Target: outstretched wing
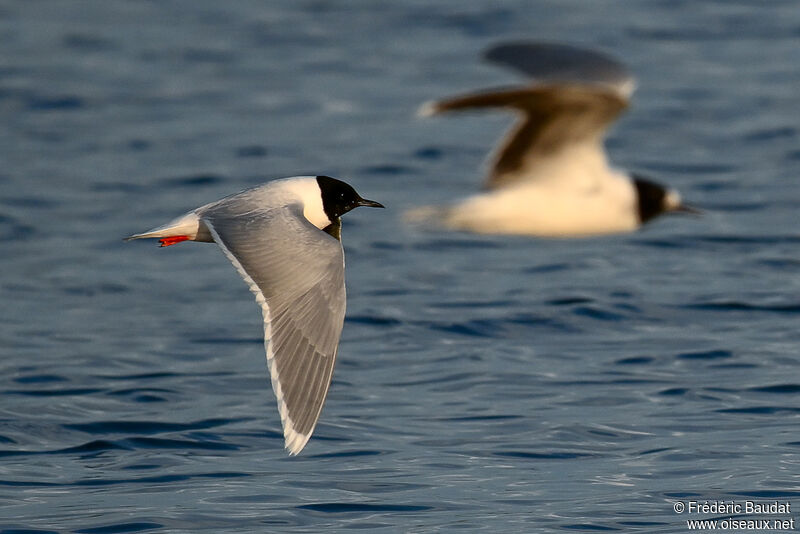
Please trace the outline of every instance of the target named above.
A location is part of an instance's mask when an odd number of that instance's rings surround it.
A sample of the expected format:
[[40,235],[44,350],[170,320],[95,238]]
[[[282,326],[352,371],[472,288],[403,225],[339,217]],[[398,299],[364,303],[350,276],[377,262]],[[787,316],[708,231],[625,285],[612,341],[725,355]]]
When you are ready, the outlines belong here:
[[491,91],[455,97],[430,104],[426,110],[433,113],[482,108],[508,108],[520,114],[521,118],[498,146],[485,187],[490,190],[522,180],[535,180],[547,178],[546,170],[553,167],[553,161],[557,158],[569,158],[571,150],[577,158],[585,158],[587,152],[591,152],[591,156],[605,161],[602,142],[606,128],[627,107],[627,100],[619,96],[616,92],[597,87],[577,85],[544,85],[515,89]]
[[304,216],[299,204],[242,214],[226,203],[210,206],[200,217],[213,237],[250,287],[263,311],[266,355],[283,427],[286,447],[292,455],[299,453],[310,437],[319,418],[330,383],[345,314],[344,256],[340,242],[311,224]]
[[530,77],[530,84],[521,88],[497,89],[458,96],[427,104],[422,109],[423,114],[485,108],[505,108],[517,112],[521,118],[495,150],[485,188],[492,189],[520,181],[553,179],[554,175],[579,177],[592,174],[563,172],[571,165],[606,167],[606,161],[602,143],[605,130],[627,106],[628,100],[635,86],[635,81],[625,66],[603,53],[563,44],[534,42],[503,43],[488,49],[484,56],[487,60],[512,68]]
[[511,68],[531,78],[531,82],[537,84],[571,84],[592,85],[616,91],[624,98],[629,98],[635,88],[635,80],[626,66],[613,58],[599,51],[557,43],[535,42],[516,42],[497,45],[487,50],[483,56],[486,60]]

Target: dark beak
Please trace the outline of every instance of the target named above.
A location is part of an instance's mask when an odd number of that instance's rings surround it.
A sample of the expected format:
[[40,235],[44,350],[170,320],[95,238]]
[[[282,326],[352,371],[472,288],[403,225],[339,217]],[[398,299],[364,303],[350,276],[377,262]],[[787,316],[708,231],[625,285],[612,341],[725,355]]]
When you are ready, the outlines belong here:
[[361,198],[359,198],[356,205],[358,207],[368,207],[381,208],[385,208],[381,203],[374,201]]
[[692,206],[682,204],[672,210],[673,212],[686,214],[696,216],[701,216],[705,213],[701,210]]

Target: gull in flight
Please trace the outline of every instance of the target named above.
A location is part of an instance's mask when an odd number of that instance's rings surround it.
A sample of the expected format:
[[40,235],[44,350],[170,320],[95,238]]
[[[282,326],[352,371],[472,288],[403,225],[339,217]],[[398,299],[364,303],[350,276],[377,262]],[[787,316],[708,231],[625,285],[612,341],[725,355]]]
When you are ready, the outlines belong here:
[[358,206],[383,207],[380,203],[364,199],[348,184],[325,175],[276,180],[205,205],[147,232],[133,235],[126,239],[158,238],[162,246],[170,246],[183,241],[216,242],[249,286],[262,310],[267,361],[283,427],[286,449],[293,455],[299,453],[307,443],[319,418],[330,385],[345,313],[344,255],[341,240],[341,216]]
[[595,51],[561,44],[523,42],[503,44],[490,48],[484,56],[489,61],[509,67],[530,77],[530,83],[524,86],[483,91],[426,103],[419,111],[424,116],[454,111],[494,108],[512,111],[518,115],[517,123],[500,143],[491,159],[489,175],[481,192],[446,206],[424,206],[407,212],[406,221],[431,224],[453,230],[492,234],[513,234],[550,237],[576,237],[634,231],[663,213],[674,212],[700,213],[682,202],[679,193],[639,174],[615,169],[609,165],[604,147],[606,129],[627,107],[635,86],[634,79],[623,65],[606,55]]

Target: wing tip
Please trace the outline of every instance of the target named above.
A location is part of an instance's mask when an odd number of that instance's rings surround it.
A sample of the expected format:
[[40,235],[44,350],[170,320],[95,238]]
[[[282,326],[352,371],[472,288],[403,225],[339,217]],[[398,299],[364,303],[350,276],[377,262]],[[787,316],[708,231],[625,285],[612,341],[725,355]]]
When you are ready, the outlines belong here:
[[637,84],[634,78],[628,78],[628,79],[620,83],[615,87],[618,92],[626,101],[630,100],[637,88]]
[[431,100],[424,103],[417,109],[416,116],[422,118],[427,118],[438,114],[441,110],[439,102]]
[[284,447],[288,452],[290,456],[296,456],[303,450],[310,438],[316,425],[316,420],[309,431],[305,434],[295,431],[294,422],[288,413],[288,408],[285,401],[283,391],[271,347],[271,318],[268,320],[269,308],[262,306],[265,316],[265,344],[267,360],[273,390],[275,394],[284,435]]
[[311,433],[303,434],[296,432],[291,426],[291,422],[284,422],[284,430],[285,448],[288,452],[290,456],[296,456],[302,451],[311,437]]

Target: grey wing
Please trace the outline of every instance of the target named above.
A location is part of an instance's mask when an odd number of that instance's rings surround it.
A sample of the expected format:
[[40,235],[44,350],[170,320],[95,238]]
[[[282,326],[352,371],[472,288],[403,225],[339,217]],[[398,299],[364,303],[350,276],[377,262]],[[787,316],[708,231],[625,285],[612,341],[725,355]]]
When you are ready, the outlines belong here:
[[552,84],[512,89],[504,89],[458,96],[428,104],[427,111],[432,113],[483,108],[506,108],[518,112],[522,117],[497,148],[491,166],[490,174],[485,187],[491,190],[524,179],[534,179],[541,174],[536,171],[547,166],[549,159],[564,156],[571,148],[580,147],[602,152],[602,141],[606,128],[627,106],[627,100],[614,91],[589,86]]
[[286,447],[292,455],[300,452],[310,437],[320,415],[330,384],[345,313],[345,288],[343,251],[340,242],[314,226],[302,214],[302,206],[296,205],[243,214],[224,203],[201,213],[202,221],[250,287],[263,310],[266,356],[283,426]]
[[628,99],[635,87],[635,80],[627,68],[612,57],[597,51],[563,44],[536,42],[517,42],[497,45],[485,51],[484,58],[495,63],[510,67],[530,77],[536,82],[546,84],[576,84],[599,85],[617,91],[622,96]]

